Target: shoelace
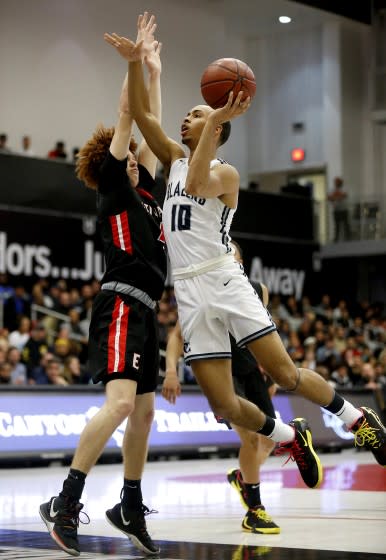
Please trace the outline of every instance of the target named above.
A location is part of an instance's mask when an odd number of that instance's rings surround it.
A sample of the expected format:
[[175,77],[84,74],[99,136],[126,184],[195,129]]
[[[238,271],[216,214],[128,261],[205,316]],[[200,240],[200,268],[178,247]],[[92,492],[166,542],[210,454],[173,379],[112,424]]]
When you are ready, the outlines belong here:
[[144,515],[145,516],[156,513],[159,513],[158,510],[153,509],[149,509],[146,505],[142,504],[142,511]]
[[[79,528],[79,523],[86,524],[90,524],[90,519],[87,513],[82,511],[83,504],[79,503],[75,503],[74,505],[70,505],[65,513],[61,515],[62,520],[66,522],[66,521],[71,523],[65,526],[73,528]],[[83,519],[81,519],[80,515],[84,515]]]
[[371,427],[365,419],[359,429],[355,432],[354,436],[355,446],[361,447],[367,444],[373,447],[379,446],[380,442],[377,432],[380,430],[374,427]]
[[272,517],[264,510],[266,509],[259,508],[258,509],[252,510],[255,515],[262,520],[267,523],[273,522],[272,521]]
[[295,438],[295,440],[289,444],[281,445],[275,450],[274,454],[278,456],[288,454],[288,458],[283,464],[284,467],[290,460],[295,461],[300,469],[307,469],[307,463],[305,459],[305,454],[303,449]]

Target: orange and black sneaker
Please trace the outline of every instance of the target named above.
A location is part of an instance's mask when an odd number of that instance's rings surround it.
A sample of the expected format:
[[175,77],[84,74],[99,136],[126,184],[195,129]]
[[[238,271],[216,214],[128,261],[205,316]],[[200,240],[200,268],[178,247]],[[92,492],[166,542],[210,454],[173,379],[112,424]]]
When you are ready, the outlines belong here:
[[349,429],[354,433],[355,445],[359,447],[363,447],[372,452],[376,460],[381,466],[386,467],[386,430],[377,414],[370,408],[364,407],[360,407],[364,415]]
[[242,528],[244,532],[254,533],[261,534],[280,534],[280,527],[276,524],[274,522],[269,514],[265,510],[264,506],[261,506],[255,509],[249,509],[246,514],[242,522]]
[[311,488],[318,488],[322,482],[323,478],[323,468],[321,462],[312,445],[312,436],[310,428],[306,419],[302,418],[296,418],[288,424],[294,428],[295,433],[295,437],[293,441],[280,443],[274,454],[279,455],[288,453],[289,457],[284,464],[291,460],[296,462],[304,483]]

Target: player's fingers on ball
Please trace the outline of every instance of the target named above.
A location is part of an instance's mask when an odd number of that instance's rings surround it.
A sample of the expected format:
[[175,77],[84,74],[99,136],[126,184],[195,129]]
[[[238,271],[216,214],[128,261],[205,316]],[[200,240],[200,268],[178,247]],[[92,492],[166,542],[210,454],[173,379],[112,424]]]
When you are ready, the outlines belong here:
[[241,105],[242,101],[242,98],[244,94],[243,90],[240,90],[236,98],[235,103],[237,105]]

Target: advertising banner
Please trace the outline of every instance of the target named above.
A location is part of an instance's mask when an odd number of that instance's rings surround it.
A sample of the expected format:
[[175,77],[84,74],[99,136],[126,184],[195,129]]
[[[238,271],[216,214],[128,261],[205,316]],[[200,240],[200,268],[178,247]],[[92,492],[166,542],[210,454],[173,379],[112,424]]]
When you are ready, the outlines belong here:
[[76,217],[51,213],[40,213],[23,211],[5,210],[0,208],[0,273],[7,273],[10,279],[30,286],[39,278],[46,278],[52,281],[59,278],[68,279],[72,281],[85,283],[95,278],[100,279],[104,269],[104,261],[99,236],[96,230],[96,220],[94,216]]
[[[70,455],[74,452],[80,435],[87,422],[98,412],[104,401],[103,391],[51,391],[22,389],[0,391],[0,458],[15,458],[25,456],[31,456],[49,458]],[[155,416],[150,435],[150,453],[166,454],[186,451],[193,452],[209,452],[224,448],[238,448],[239,439],[236,433],[224,424],[217,423],[205,397],[199,392],[190,392],[186,391],[178,399],[175,405],[170,404],[157,394]],[[338,418],[304,399],[295,395],[284,393],[278,393],[273,400],[277,416],[287,423],[295,417],[303,416],[307,418],[312,429],[314,444],[321,447],[336,448],[351,446],[353,437]],[[368,406],[377,409],[374,392],[352,392],[348,397],[354,405]],[[124,422],[114,433],[105,450],[111,453],[120,453],[125,427]]]

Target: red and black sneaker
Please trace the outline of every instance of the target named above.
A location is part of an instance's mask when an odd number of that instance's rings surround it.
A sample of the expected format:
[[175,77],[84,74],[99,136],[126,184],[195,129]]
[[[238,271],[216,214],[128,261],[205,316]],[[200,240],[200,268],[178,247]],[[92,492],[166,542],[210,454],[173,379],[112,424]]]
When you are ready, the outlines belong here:
[[[80,520],[79,517],[83,504],[79,503],[78,501],[59,497],[52,497],[49,502],[41,504],[39,511],[41,517],[46,525],[51,537],[62,550],[73,556],[80,556],[80,551],[77,532]],[[90,522],[88,515],[82,512],[87,521],[80,521],[86,524]]]
[[294,440],[289,442],[280,443],[274,454],[279,455],[288,453],[289,456],[285,464],[290,460],[295,461],[297,465],[303,480],[308,487],[313,488],[318,488],[322,482],[323,478],[323,468],[319,458],[313,448],[311,431],[307,421],[303,418],[296,418],[288,424],[294,428],[295,434]]
[[230,484],[237,492],[240,498],[241,503],[243,507],[248,511],[249,507],[246,500],[246,496],[245,489],[242,476],[240,469],[235,468],[228,471],[227,475],[227,479]]

